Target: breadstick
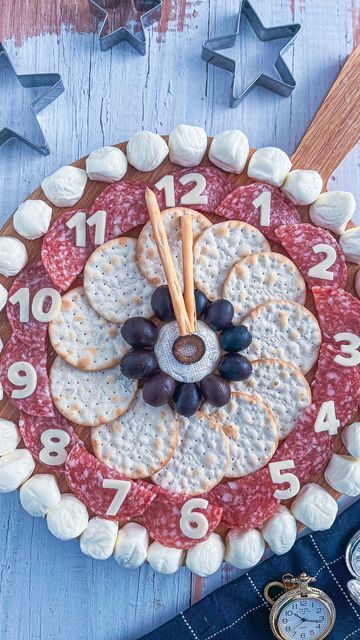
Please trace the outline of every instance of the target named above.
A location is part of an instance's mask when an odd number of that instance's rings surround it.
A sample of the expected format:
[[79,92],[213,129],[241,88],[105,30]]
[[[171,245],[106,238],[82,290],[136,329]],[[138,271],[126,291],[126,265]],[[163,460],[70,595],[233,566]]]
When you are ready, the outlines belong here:
[[191,332],[191,328],[184,301],[180,284],[175,269],[165,229],[156,197],[153,191],[146,187],[145,198],[155,240],[164,271],[173,305],[175,315],[181,336],[189,335]]
[[185,215],[181,217],[182,246],[183,268],[184,294],[184,299],[187,312],[191,327],[192,334],[196,332],[196,308],[194,292],[193,258],[193,236],[192,219],[191,215]]

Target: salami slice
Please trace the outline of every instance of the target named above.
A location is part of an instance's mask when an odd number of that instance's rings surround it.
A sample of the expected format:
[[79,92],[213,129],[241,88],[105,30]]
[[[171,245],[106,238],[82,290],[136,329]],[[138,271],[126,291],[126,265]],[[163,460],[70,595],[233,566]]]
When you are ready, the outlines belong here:
[[[236,189],[225,198],[216,209],[216,214],[229,219],[237,219],[248,223],[260,230],[267,238],[274,241],[278,241],[275,232],[277,228],[283,225],[297,224],[301,222],[300,216],[297,209],[280,189],[265,183],[256,183],[246,186],[242,186]],[[270,224],[261,224],[261,203],[259,202],[254,205],[254,201],[261,197],[266,192],[270,193]]]
[[310,288],[319,285],[325,285],[335,288],[341,288],[345,286],[347,275],[347,268],[344,256],[340,247],[329,231],[323,229],[307,223],[301,224],[293,224],[279,227],[276,231],[276,235],[282,245],[301,272]]
[[[20,431],[26,447],[36,459],[46,465],[49,469],[58,471],[65,469],[65,462],[57,463],[57,459],[63,458],[63,454],[64,450],[68,454],[74,444],[80,441],[74,430],[73,425],[55,409],[55,418],[46,418],[31,416],[21,411],[19,422]],[[65,432],[70,438],[69,442],[64,448],[61,443],[61,438],[57,438],[56,430],[61,437],[60,431]],[[44,462],[44,460],[52,458],[51,463]],[[55,446],[51,448],[51,442],[55,442]],[[42,434],[49,431],[45,436]],[[59,444],[56,444],[56,438]]]
[[[86,235],[86,246],[76,246],[76,229],[67,227],[67,223],[80,211],[72,210],[62,214],[51,227],[45,236],[43,241],[41,254],[43,263],[54,284],[58,286],[61,290],[66,290],[75,279],[78,274],[82,271],[89,256],[93,251],[95,247],[92,240],[95,228],[91,226],[90,230],[85,227]],[[87,219],[90,213],[85,212]]]
[[355,298],[352,294],[341,289],[332,289],[328,287],[314,287],[312,291],[315,301],[320,326],[324,341],[336,343],[333,338],[339,333],[348,332],[360,337],[360,301]]
[[[189,497],[171,493],[159,487],[156,499],[145,512],[138,521],[146,527],[151,538],[159,542],[165,546],[183,549],[188,549],[207,539],[220,522],[222,513],[222,508],[210,503],[206,509],[194,509],[193,512],[198,512],[202,514],[206,517],[208,524],[208,529],[206,535],[197,540],[187,537],[180,528],[181,510],[185,503],[189,501]],[[206,495],[198,497],[206,497]]]
[[[32,314],[32,302],[35,295],[43,288],[54,288],[52,281],[43,264],[40,261],[27,266],[23,269],[14,281],[9,293],[9,299],[20,289],[25,288],[29,288],[29,320],[26,322],[20,322],[20,305],[9,302],[6,308],[8,319],[17,338],[22,342],[36,349],[45,349],[48,323],[37,320]],[[44,301],[43,308],[44,313],[50,310],[51,304],[51,300],[48,296]]]
[[[101,462],[85,449],[82,443],[77,443],[72,448],[66,460],[65,469],[67,482],[74,493],[87,507],[97,515],[110,520],[121,520],[129,517],[133,518],[142,515],[156,497],[156,488],[149,484],[137,482],[130,480],[111,469]],[[117,489],[103,487],[103,479],[118,480],[127,480],[130,484],[130,490],[122,504],[115,515],[108,515],[107,512],[117,493]]]
[[[166,203],[165,194],[164,190],[154,189],[161,210],[174,206],[186,206],[205,213],[214,213],[218,206],[233,189],[231,184],[223,172],[219,169],[212,167],[198,167],[193,169],[183,169],[174,173],[175,205]],[[207,198],[207,204],[196,204],[199,195]],[[186,176],[194,177],[192,180],[187,181]],[[182,184],[181,180],[187,183]]]
[[[19,341],[16,337],[12,336],[8,341],[1,355],[0,362],[0,379],[4,390],[8,396],[11,403],[21,410],[33,416],[54,417],[55,413],[55,409],[51,399],[48,375],[47,372],[47,352],[32,348]],[[22,389],[24,393],[30,393],[25,397],[17,397]],[[15,381],[19,382],[19,384],[14,384],[9,380],[8,375]],[[16,363],[20,363],[18,367],[13,367],[10,373],[9,368]]]
[[148,215],[145,200],[145,194],[146,184],[141,182],[122,181],[112,184],[104,189],[101,193],[95,200],[90,211],[90,215],[100,210],[106,210],[106,220],[105,241],[116,238],[137,226],[145,223],[148,219]]
[[279,501],[273,497],[274,489],[268,468],[267,467],[253,473],[237,480],[218,485],[206,495],[211,503],[221,506],[223,510],[222,523],[229,527],[235,527],[245,530],[259,527],[278,510]]
[[335,357],[342,354],[341,349],[330,344],[323,344],[321,349],[317,367],[313,389],[313,403],[320,404],[327,401],[334,401],[336,417],[339,420],[342,427],[349,422],[360,403],[360,371],[359,367],[353,366],[344,366],[335,362]]

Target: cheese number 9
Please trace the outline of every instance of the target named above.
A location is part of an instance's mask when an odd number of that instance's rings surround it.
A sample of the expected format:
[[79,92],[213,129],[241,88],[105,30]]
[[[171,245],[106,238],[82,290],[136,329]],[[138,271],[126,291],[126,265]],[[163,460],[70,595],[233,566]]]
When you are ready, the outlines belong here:
[[9,382],[19,388],[15,389],[11,392],[11,397],[15,399],[23,399],[32,395],[37,387],[37,374],[35,369],[32,364],[23,361],[19,361],[10,365],[7,375]]
[[193,510],[198,509],[207,509],[209,502],[202,498],[193,498],[184,503],[181,510],[180,529],[185,536],[191,539],[200,539],[207,534],[209,527],[208,521],[205,515]]

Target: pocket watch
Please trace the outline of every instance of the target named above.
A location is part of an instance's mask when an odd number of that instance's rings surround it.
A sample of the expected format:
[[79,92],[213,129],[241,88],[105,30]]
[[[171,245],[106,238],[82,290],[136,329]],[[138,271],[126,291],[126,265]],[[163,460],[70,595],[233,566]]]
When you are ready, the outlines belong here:
[[355,579],[351,580],[347,583],[347,587],[352,598],[356,604],[360,605],[360,529],[351,539],[348,544],[346,549],[345,556],[346,564],[349,571],[354,577]]
[[[333,601],[322,591],[308,585],[317,580],[313,577],[309,577],[306,573],[301,573],[298,577],[288,574],[283,575],[281,582],[271,582],[264,588],[264,597],[272,606],[269,619],[272,632],[278,640],[322,640],[328,636],[334,625],[336,617],[336,611]],[[283,593],[277,597],[273,597],[269,594],[276,589]]]

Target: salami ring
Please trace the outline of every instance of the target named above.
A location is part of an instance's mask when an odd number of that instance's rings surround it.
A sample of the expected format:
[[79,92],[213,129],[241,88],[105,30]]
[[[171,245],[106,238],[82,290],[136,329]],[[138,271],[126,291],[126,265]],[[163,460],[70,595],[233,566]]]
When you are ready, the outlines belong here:
[[355,298],[352,294],[342,289],[334,289],[327,286],[325,287],[314,287],[312,291],[315,301],[320,326],[324,341],[336,344],[333,338],[339,333],[348,332],[360,337],[360,301]]

